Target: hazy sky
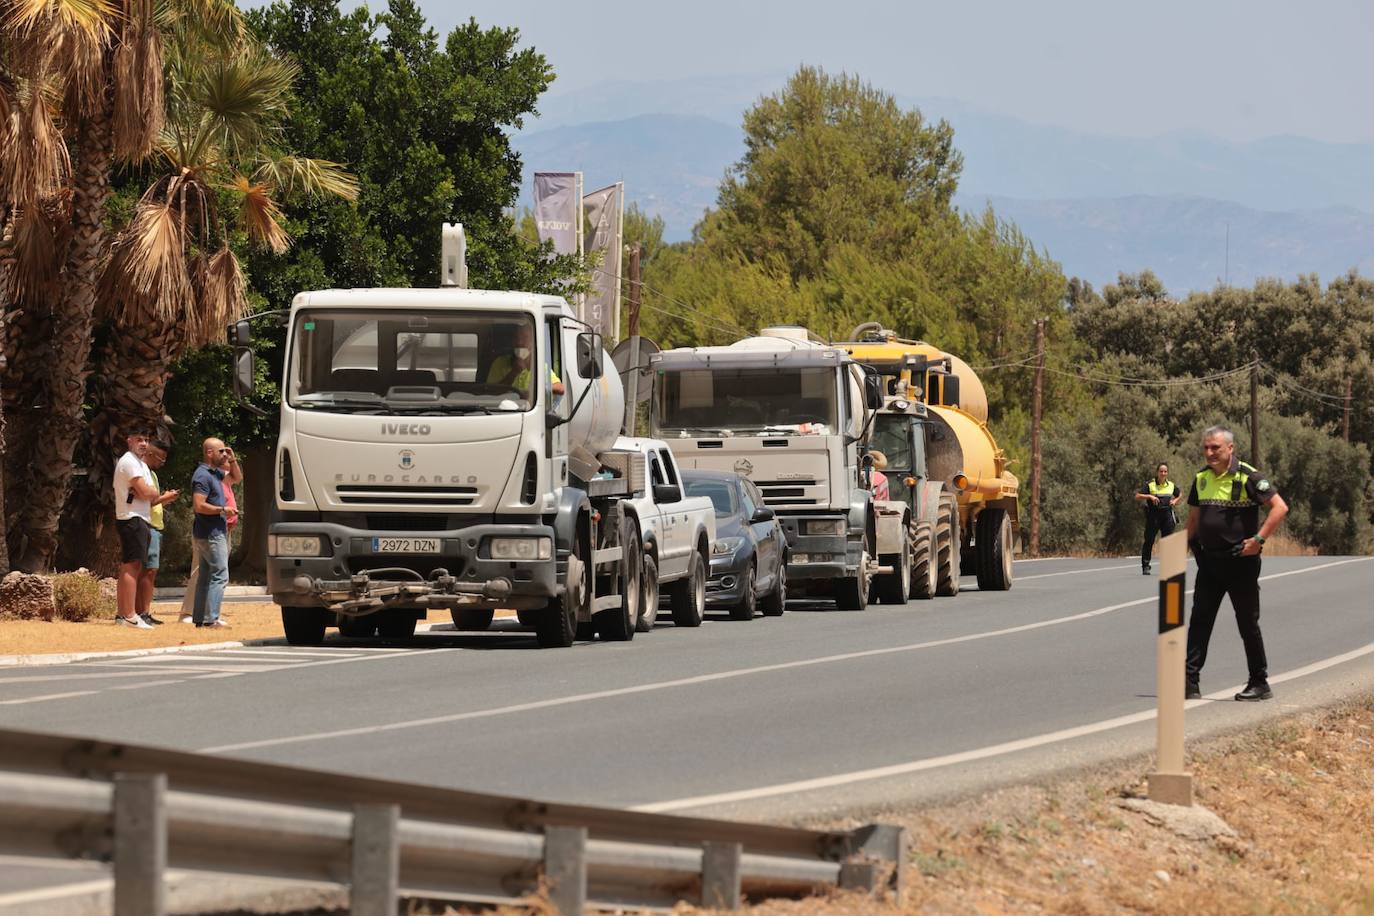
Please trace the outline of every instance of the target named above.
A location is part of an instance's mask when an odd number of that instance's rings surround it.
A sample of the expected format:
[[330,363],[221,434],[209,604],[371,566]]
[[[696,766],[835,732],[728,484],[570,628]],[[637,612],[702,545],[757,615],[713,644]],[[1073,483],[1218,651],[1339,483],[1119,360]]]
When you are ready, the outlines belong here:
[[545,54],[558,74],[553,95],[616,79],[662,80],[696,76],[789,71],[802,61],[858,74],[881,88],[903,96],[952,98],[1030,121],[1116,134],[1151,135],[1177,130],[1199,130],[1238,140],[1289,133],[1323,140],[1374,142],[1374,3],[1366,0],[1157,0],[1127,4],[1113,0],[968,0],[962,3],[783,0],[694,0],[682,4],[647,0],[570,3],[565,0],[419,0],[431,22],[443,31],[471,15],[481,24],[518,26],[526,42]]

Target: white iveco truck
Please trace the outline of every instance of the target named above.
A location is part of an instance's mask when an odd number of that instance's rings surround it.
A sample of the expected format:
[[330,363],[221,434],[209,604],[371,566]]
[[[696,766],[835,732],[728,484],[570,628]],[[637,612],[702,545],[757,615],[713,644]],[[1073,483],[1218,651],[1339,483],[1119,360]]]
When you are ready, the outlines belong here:
[[653,435],[669,442],[682,467],[732,471],[753,481],[786,529],[791,550],[786,579],[791,595],[833,596],[841,610],[866,607],[870,574],[889,571],[876,566],[875,519],[863,456],[874,410],[883,406],[879,379],[866,373],[844,350],[811,340],[805,328],[775,327],[727,346],[673,349],[651,356],[655,388],[652,416]]
[[[290,309],[277,452],[276,503],[269,536],[268,583],[291,644],[318,644],[330,624],[352,634],[409,635],[429,610],[449,610],[460,627],[489,622],[496,608],[515,608],[543,646],[569,646],[580,635],[631,640],[643,606],[642,546],[630,501],[645,490],[643,455],[613,449],[623,414],[623,390],[597,335],[578,320],[563,298],[529,293],[465,289],[461,227],[445,227],[445,286],[437,289],[363,289],[304,292],[296,296]],[[242,385],[251,359],[245,322],[234,327],[237,384]]]

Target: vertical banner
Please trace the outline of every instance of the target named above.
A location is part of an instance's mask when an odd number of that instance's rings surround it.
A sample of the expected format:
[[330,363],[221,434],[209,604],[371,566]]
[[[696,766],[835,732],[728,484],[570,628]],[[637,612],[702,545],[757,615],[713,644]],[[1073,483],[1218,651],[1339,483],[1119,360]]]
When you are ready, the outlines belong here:
[[535,172],[534,177],[534,213],[540,240],[553,242],[555,252],[560,255],[581,254],[581,217],[582,177],[580,172]]
[[592,271],[592,288],[587,298],[582,318],[600,332],[608,347],[618,338],[623,245],[623,182],[589,193],[582,199],[587,229],[586,250],[590,260],[596,263]]

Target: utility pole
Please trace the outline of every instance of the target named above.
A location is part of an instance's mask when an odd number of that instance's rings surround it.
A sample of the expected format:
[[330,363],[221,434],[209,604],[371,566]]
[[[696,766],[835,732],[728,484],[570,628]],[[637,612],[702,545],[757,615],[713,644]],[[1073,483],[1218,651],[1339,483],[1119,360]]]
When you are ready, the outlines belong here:
[[1035,324],[1036,368],[1034,377],[1031,438],[1031,468],[1029,552],[1032,557],[1039,555],[1041,472],[1041,428],[1043,381],[1045,361],[1045,318],[1038,318]]
[[1257,467],[1262,467],[1258,405],[1259,364],[1258,353],[1253,353],[1250,380],[1250,424],[1251,446],[1250,462]]
[[1350,421],[1352,402],[1352,380],[1348,376],[1345,382],[1345,388],[1343,414],[1343,438],[1346,443],[1350,443]]
[[630,372],[628,382],[628,395],[626,399],[626,411],[625,430],[627,435],[636,436],[637,426],[639,366],[641,355],[639,329],[641,298],[641,244],[635,243],[629,247],[628,280],[628,290],[629,310],[627,331],[630,342]]

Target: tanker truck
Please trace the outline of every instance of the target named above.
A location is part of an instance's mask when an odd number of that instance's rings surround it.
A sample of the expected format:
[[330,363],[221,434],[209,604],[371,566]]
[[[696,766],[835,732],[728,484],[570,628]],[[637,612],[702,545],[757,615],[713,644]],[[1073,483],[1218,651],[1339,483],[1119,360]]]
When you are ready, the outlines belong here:
[[[934,525],[938,556],[938,594],[957,594],[960,573],[975,574],[981,590],[1007,590],[1012,584],[1012,561],[1017,541],[1018,479],[1007,469],[1008,461],[987,426],[988,410],[986,391],[975,372],[962,360],[927,343],[902,339],[874,322],[855,327],[850,341],[839,345],[857,361],[882,375],[889,401],[883,413],[892,416],[891,401],[922,401],[926,409],[923,424],[926,479],[940,482],[943,488]],[[892,423],[879,416],[880,430]]]
[[[595,633],[609,640],[631,640],[643,609],[642,546],[631,500],[645,492],[643,455],[613,448],[623,417],[623,387],[596,335],[559,296],[467,289],[461,226],[444,226],[443,286],[436,289],[381,288],[298,293],[289,309],[276,462],[275,506],[268,537],[267,581],[291,645],[318,645],[330,624],[351,635],[409,636],[427,612],[448,610],[459,628],[485,628],[498,608],[514,608],[542,647],[568,646]],[[251,388],[251,335],[246,321],[231,327],[238,393]]]
[[669,442],[681,467],[732,472],[752,480],[785,529],[790,547],[786,577],[791,596],[833,597],[839,609],[862,610],[867,604],[871,575],[885,573],[877,564],[875,521],[863,458],[874,412],[882,403],[880,379],[867,373],[841,349],[812,340],[804,328],[776,327],[728,345],[666,350],[649,358],[655,386],[650,420],[653,436]]

